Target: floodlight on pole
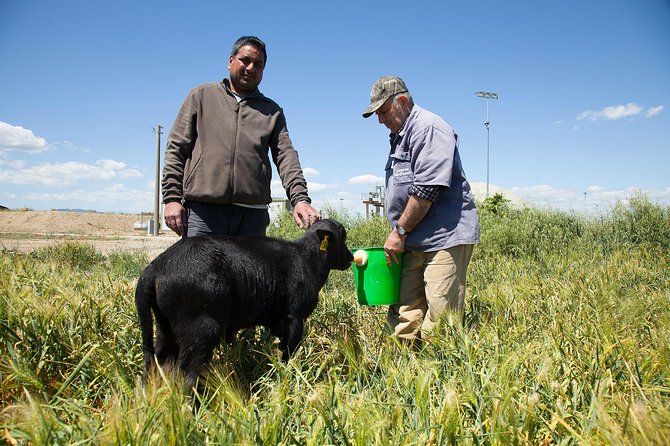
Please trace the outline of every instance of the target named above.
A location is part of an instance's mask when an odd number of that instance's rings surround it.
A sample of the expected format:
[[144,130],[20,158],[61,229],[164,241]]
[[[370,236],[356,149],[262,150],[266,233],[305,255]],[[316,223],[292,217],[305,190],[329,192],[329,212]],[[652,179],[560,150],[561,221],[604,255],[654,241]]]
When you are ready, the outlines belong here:
[[479,91],[474,93],[477,97],[486,98],[486,120],[484,124],[487,131],[487,173],[486,194],[487,199],[489,195],[489,151],[490,133],[489,129],[490,125],[489,118],[489,99],[498,99],[498,95],[496,93]]
[[160,220],[160,168],[160,137],[162,133],[162,126],[157,124],[155,131],[157,136],[156,141],[156,160],[155,183],[154,210],[154,215],[153,228],[149,227],[154,237],[159,235],[161,225]]

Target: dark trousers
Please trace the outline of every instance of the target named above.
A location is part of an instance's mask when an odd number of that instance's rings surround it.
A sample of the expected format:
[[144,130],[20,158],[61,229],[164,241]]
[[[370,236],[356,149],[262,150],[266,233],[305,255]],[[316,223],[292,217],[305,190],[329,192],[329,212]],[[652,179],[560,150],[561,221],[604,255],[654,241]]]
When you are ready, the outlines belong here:
[[270,219],[268,209],[249,208],[235,205],[224,205],[193,201],[187,201],[186,205],[187,213],[187,230],[184,236],[189,237],[200,235],[218,234],[238,236],[239,235],[265,235]]

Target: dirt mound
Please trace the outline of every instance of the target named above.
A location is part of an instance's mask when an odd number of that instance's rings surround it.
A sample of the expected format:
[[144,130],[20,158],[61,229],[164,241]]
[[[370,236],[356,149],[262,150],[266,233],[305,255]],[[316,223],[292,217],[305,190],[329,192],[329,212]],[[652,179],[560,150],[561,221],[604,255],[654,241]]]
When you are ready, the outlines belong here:
[[147,215],[115,214],[88,212],[44,211],[19,211],[7,210],[0,212],[0,232],[7,233],[50,234],[65,234],[99,236],[146,235],[146,229],[143,231],[134,229],[134,224],[140,220],[145,221],[151,217]]
[[150,215],[115,214],[87,212],[47,211],[20,211],[6,210],[0,212],[0,250],[17,250],[27,252],[47,246],[57,244],[68,239],[91,244],[105,255],[115,251],[142,250],[147,252],[150,260],[154,258],[172,244],[180,239],[170,230],[161,231],[158,237],[148,235],[146,225],[141,229],[135,229],[135,223],[140,222],[146,223]]

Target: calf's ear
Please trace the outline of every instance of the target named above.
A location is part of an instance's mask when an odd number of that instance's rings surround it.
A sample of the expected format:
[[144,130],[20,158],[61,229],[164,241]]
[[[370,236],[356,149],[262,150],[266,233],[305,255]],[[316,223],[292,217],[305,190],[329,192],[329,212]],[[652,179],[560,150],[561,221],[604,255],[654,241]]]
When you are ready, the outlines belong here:
[[330,231],[321,229],[317,229],[316,234],[320,241],[320,251],[324,251],[324,252],[328,250],[329,244],[334,242],[334,234]]

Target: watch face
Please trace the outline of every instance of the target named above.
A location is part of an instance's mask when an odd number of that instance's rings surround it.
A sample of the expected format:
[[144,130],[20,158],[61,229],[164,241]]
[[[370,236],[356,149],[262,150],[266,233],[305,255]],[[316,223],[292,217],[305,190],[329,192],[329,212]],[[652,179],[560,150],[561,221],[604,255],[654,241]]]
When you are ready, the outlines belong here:
[[396,228],[399,234],[403,236],[407,234],[407,231],[402,226],[398,225],[396,225]]

